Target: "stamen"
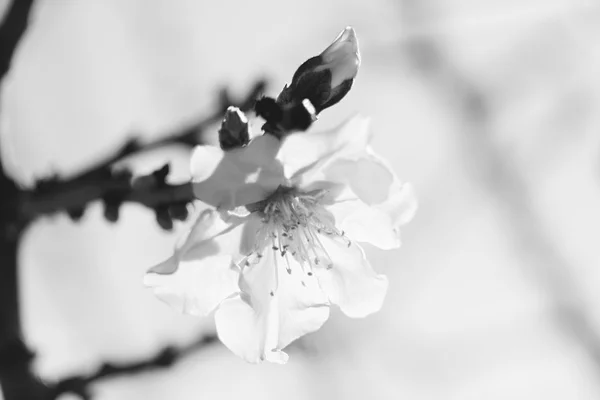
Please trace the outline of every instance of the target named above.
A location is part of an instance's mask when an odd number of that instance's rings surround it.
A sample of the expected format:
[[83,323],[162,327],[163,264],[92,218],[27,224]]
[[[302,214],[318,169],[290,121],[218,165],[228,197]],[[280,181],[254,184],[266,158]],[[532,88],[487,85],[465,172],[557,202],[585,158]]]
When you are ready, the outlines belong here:
[[256,244],[253,252],[246,257],[243,265],[248,266],[262,258],[262,251],[269,246],[274,253],[277,285],[278,281],[278,258],[282,257],[284,266],[288,274],[292,275],[292,263],[289,256],[299,264],[303,272],[309,276],[313,276],[313,269],[324,267],[328,269],[333,267],[332,259],[322,241],[322,237],[329,237],[333,240],[342,240],[350,247],[351,241],[345,236],[345,232],[336,229],[334,216],[320,204],[326,191],[318,190],[310,192],[302,192],[295,188],[280,186],[270,197],[254,207],[247,207],[260,215],[263,225],[257,234]]

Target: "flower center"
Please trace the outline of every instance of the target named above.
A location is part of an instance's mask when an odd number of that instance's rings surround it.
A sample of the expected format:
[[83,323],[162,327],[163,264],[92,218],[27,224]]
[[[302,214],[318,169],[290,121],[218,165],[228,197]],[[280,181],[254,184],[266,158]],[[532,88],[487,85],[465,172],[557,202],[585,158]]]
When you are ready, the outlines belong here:
[[256,212],[261,218],[263,223],[258,232],[253,251],[244,260],[246,265],[250,265],[262,258],[265,251],[274,251],[276,256],[283,258],[287,273],[292,274],[290,258],[296,261],[307,275],[312,276],[314,268],[323,267],[329,269],[334,265],[321,239],[323,236],[343,241],[349,247],[351,243],[343,232],[336,228],[334,216],[323,206],[322,202],[327,190],[318,190],[304,192],[292,187],[280,186],[272,195],[265,200],[248,207],[251,212]]

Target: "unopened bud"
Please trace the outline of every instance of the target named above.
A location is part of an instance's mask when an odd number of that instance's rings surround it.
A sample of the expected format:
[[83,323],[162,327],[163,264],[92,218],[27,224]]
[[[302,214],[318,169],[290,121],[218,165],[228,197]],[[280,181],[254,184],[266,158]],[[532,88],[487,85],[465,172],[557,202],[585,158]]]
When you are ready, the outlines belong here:
[[298,103],[293,103],[282,106],[278,104],[275,100],[269,97],[263,97],[256,102],[255,107],[256,114],[262,117],[267,121],[261,128],[267,133],[274,135],[279,138],[283,137],[294,132],[307,130],[317,118],[315,108],[307,98]]
[[220,145],[223,150],[227,150],[248,145],[250,138],[248,127],[248,120],[244,113],[237,107],[230,106],[227,110],[220,129],[219,132],[219,139]]
[[311,58],[304,62],[296,71],[289,86],[286,85],[276,101],[283,106],[291,103],[296,104],[307,98],[315,108],[317,114],[340,101],[349,91],[358,72],[361,60],[359,51],[358,42],[355,32],[352,27],[346,27],[338,36],[333,43],[329,46],[319,55]]

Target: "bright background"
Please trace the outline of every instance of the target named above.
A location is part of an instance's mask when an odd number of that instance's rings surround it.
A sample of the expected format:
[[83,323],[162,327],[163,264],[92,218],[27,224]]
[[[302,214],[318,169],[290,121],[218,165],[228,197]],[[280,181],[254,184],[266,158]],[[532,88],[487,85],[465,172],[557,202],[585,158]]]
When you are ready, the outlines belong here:
[[[73,174],[117,148],[133,133],[149,138],[159,136],[212,111],[221,85],[242,95],[258,77],[270,79],[270,94],[275,96],[300,63],[324,49],[347,24],[357,29],[363,63],[353,90],[338,106],[324,112],[315,129],[327,129],[357,111],[372,117],[376,149],[390,159],[399,176],[414,183],[421,200],[418,215],[403,231],[403,248],[389,252],[367,249],[376,268],[390,276],[390,291],[382,312],[362,320],[350,320],[337,311],[322,330],[291,346],[288,366],[248,365],[218,344],[192,355],[169,370],[104,381],[93,388],[98,400],[137,399],[431,399],[458,400],[505,399],[597,399],[600,395],[600,109],[600,4],[594,0],[385,0],[281,1],[37,0],[30,27],[16,53],[12,70],[2,86],[0,123],[3,158],[10,173],[25,185],[42,176]],[[135,206],[126,207],[116,226],[103,221],[101,206],[95,205],[78,224],[61,215],[41,220],[28,232],[21,250],[21,285],[26,339],[39,353],[35,369],[47,380],[93,371],[104,361],[121,362],[143,359],[166,344],[184,344],[214,329],[211,318],[199,320],[174,314],[140,285],[144,270],[168,256],[178,234],[161,232],[150,212]],[[171,159],[179,177],[185,177],[188,153],[182,148],[170,148],[136,162],[140,173]]]

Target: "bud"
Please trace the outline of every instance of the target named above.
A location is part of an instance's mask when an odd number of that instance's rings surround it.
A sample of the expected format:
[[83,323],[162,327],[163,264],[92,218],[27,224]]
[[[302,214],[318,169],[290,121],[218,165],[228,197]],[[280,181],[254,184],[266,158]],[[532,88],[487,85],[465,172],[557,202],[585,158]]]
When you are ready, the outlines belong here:
[[228,150],[239,147],[242,147],[248,144],[250,140],[248,126],[248,120],[244,113],[237,107],[230,106],[227,110],[220,129],[219,132],[219,139],[220,145],[223,150]]
[[278,97],[276,102],[282,106],[301,103],[304,99],[309,99],[317,114],[340,101],[349,91],[357,74],[360,64],[360,56],[357,37],[352,27],[346,27],[338,36],[333,43],[320,54],[307,60],[298,68],[293,77],[290,86],[286,85]]
[[254,107],[256,114],[264,118],[266,122],[262,127],[265,133],[271,134],[279,138],[283,137],[294,132],[307,130],[317,118],[315,108],[307,98],[298,103],[293,103],[282,106],[277,103],[275,99],[268,97],[263,97],[257,101]]

